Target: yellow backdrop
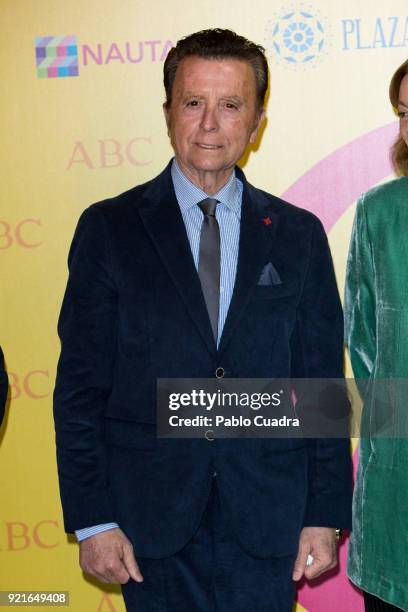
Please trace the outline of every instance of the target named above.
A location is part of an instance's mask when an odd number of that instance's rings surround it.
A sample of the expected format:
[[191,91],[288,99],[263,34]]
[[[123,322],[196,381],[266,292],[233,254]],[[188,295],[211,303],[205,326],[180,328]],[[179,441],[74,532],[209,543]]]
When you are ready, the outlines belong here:
[[[11,388],[7,417],[0,432],[0,590],[70,590],[72,611],[123,611],[118,589],[104,589],[84,577],[77,564],[78,546],[64,534],[57,484],[52,413],[52,392],[59,349],[56,324],[65,284],[67,252],[79,214],[88,204],[125,190],[158,174],[171,156],[161,109],[163,99],[162,76],[163,60],[172,42],[191,32],[208,27],[228,27],[267,47],[272,79],[267,122],[261,142],[244,166],[248,179],[257,186],[320,213],[329,232],[341,292],[355,200],[359,192],[390,177],[387,148],[396,129],[386,93],[391,73],[408,55],[408,22],[406,0],[393,0],[392,12],[382,0],[315,0],[311,3],[268,0],[247,1],[185,0],[143,2],[139,0],[2,0],[0,7],[1,35],[1,206],[0,217],[1,311],[0,344],[4,347]],[[341,573],[329,584],[300,590],[298,610],[356,612],[362,604],[344,576],[344,549]]]

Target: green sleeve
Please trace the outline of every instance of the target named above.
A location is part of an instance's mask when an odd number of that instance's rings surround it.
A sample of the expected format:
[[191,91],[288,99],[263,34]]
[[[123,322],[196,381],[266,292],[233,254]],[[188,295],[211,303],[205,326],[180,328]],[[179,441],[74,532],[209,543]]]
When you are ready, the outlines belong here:
[[375,288],[375,272],[372,248],[366,214],[366,205],[364,195],[358,201],[353,228],[347,266],[345,297],[345,336],[349,351],[355,379],[366,379],[370,377],[373,371],[376,358],[376,311]]

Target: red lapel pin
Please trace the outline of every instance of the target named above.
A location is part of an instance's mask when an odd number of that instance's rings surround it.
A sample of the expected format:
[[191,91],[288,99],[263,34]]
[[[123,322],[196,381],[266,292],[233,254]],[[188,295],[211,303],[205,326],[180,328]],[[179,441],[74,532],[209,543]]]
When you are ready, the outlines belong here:
[[270,217],[266,217],[262,219],[262,220],[265,225],[269,225],[273,222],[272,221]]

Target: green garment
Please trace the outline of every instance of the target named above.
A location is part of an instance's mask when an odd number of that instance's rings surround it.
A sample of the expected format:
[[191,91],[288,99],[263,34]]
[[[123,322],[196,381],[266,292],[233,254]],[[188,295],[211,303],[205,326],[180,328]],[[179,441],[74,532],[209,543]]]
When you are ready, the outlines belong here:
[[[363,422],[372,436],[361,437],[358,473],[353,503],[353,530],[349,549],[348,575],[357,586],[404,610],[408,611],[408,438],[402,436],[402,421],[408,417],[408,393],[400,391],[408,389],[408,278],[408,178],[403,177],[375,188],[363,195],[358,202],[348,261],[345,304],[346,334],[354,374],[364,399]],[[389,433],[385,436],[373,437],[373,427],[385,417],[384,405],[388,411],[384,429]],[[383,385],[379,394],[373,394],[373,387]],[[378,401],[380,396],[388,398],[386,402]]]

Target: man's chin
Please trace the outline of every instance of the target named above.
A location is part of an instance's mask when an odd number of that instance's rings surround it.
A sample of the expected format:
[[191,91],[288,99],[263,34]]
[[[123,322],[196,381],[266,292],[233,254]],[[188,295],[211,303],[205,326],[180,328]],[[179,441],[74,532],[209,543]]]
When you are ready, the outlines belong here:
[[200,158],[196,158],[192,160],[189,166],[192,170],[198,173],[212,173],[216,174],[228,171],[230,168],[226,163],[221,160],[216,160],[214,155],[212,159],[204,158],[201,155]]

